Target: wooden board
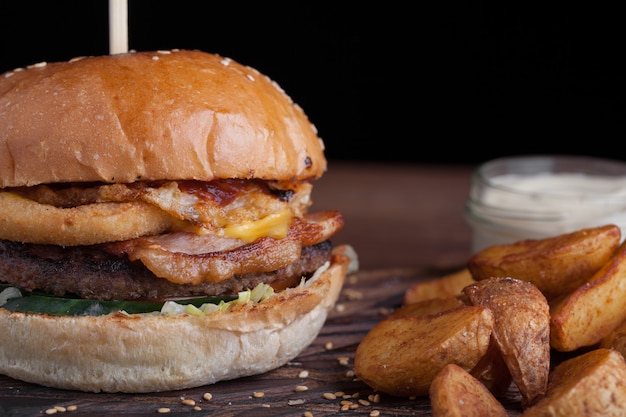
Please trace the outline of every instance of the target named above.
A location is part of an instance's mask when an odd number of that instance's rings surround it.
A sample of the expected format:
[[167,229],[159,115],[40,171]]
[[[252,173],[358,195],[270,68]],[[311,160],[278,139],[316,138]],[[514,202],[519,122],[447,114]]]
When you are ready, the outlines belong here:
[[[46,410],[55,406],[77,405],[76,410],[62,414],[75,417],[83,415],[154,416],[160,408],[170,408],[168,415],[263,416],[302,416],[308,411],[315,417],[336,415],[347,416],[367,416],[376,409],[382,416],[431,416],[429,398],[404,399],[381,395],[379,402],[371,402],[373,390],[351,375],[355,350],[363,336],[383,317],[383,313],[400,305],[405,289],[418,280],[443,275],[446,271],[381,270],[360,272],[348,278],[337,307],[330,315],[318,338],[292,362],[276,370],[264,374],[192,389],[149,394],[125,394],[87,393],[46,388],[0,376],[0,416],[42,416]],[[511,416],[519,416],[521,412],[519,395],[513,383],[506,396],[501,399]],[[199,410],[194,412],[193,406],[182,404],[183,399],[194,400]],[[296,392],[296,386],[307,386],[307,391]],[[212,398],[209,402],[202,398],[205,393],[211,393]],[[329,393],[337,395],[335,399],[324,398]],[[308,371],[308,377],[299,377],[302,371]]]

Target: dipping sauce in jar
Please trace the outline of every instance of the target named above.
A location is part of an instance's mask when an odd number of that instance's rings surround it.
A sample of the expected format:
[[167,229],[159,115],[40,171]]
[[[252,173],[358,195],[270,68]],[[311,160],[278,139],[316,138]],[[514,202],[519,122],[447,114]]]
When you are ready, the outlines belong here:
[[472,250],[475,252],[491,245],[513,242],[524,239],[536,239],[554,236],[584,228],[612,223],[618,225],[622,231],[622,241],[626,232],[626,163],[605,159],[586,157],[556,155],[552,156],[523,156],[497,159],[487,162],[476,169],[472,178],[469,198],[466,205],[466,218],[473,230]]

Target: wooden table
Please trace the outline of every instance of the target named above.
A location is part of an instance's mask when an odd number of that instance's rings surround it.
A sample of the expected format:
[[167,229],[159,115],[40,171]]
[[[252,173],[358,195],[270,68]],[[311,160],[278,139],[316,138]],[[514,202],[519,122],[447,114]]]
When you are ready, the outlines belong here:
[[[334,240],[335,244],[350,243],[359,254],[360,271],[348,279],[336,308],[330,315],[318,338],[291,363],[267,374],[223,382],[194,389],[150,394],[118,394],[86,393],[45,388],[0,376],[0,415],[40,416],[51,407],[77,405],[77,410],[67,412],[67,416],[98,415],[154,416],[159,408],[170,408],[170,415],[263,416],[301,416],[308,411],[314,416],[367,416],[376,409],[382,416],[431,416],[428,398],[402,399],[381,395],[379,403],[365,403],[374,391],[351,375],[355,349],[362,338],[382,317],[382,311],[393,309],[400,304],[404,291],[417,280],[435,277],[463,266],[470,254],[471,231],[464,219],[464,206],[468,193],[472,166],[389,165],[337,162],[330,161],[328,173],[314,186],[312,210],[335,209],[342,211],[345,217],[345,227]],[[512,416],[520,415],[519,397],[513,391],[502,400]],[[342,411],[341,400],[350,401],[359,407]],[[194,400],[200,410],[194,411],[192,406],[182,404],[183,399]],[[340,394],[338,399],[323,398],[326,393]],[[203,400],[203,393],[212,393],[211,401]],[[309,387],[306,391],[296,392],[298,385]],[[300,377],[300,371],[308,371],[308,377]],[[254,393],[264,393],[258,398]]]

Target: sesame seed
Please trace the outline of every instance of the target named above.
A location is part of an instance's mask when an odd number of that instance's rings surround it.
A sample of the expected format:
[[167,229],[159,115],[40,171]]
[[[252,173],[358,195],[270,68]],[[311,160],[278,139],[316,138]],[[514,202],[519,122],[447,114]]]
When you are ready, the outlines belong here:
[[331,342],[327,342],[325,345],[325,349],[327,350],[331,350],[333,347],[333,343]]
[[246,76],[249,80],[254,81],[255,81],[255,78],[250,74],[246,74]]
[[194,406],[193,409],[196,411],[201,411],[202,409],[202,408],[198,406]]
[[341,406],[340,410],[346,412],[344,411],[349,411],[350,409],[351,408],[347,405],[342,405],[344,406]]
[[50,414],[55,414],[58,412],[74,411],[78,408],[77,407],[76,405],[72,405],[67,407],[61,406],[55,406],[46,410],[45,409],[45,414],[52,415]]
[[371,417],[379,417],[380,415],[380,411],[378,410],[372,410],[369,415]]
[[295,405],[299,405],[304,404],[305,401],[302,399],[298,399],[296,400],[288,400],[288,405],[292,406]]
[[196,403],[195,402],[193,399],[183,399],[181,403],[184,405],[193,406],[195,406]]
[[263,392],[254,392],[253,395],[254,398],[263,398],[265,395],[265,393]]
[[371,403],[368,401],[364,399],[360,399],[359,398],[358,403],[364,406],[369,406]]
[[313,414],[311,412],[307,411],[303,413],[303,417],[313,417]]
[[157,409],[157,413],[168,413],[172,410],[171,409],[166,407],[162,407]]
[[280,92],[283,94],[285,94],[285,92],[282,88],[276,81],[272,80],[270,80],[271,84]]
[[355,375],[355,371],[353,370],[348,370],[346,373],[346,377],[351,378],[353,378]]
[[387,308],[380,308],[379,310],[379,314],[382,316],[386,316],[390,314],[391,314],[391,310]]
[[309,376],[309,372],[305,370],[304,370],[300,372],[298,376],[300,378],[307,378]]
[[229,58],[225,58],[221,60],[220,63],[225,66],[229,66],[231,64],[232,60]]
[[46,66],[47,64],[48,63],[44,61],[42,62],[41,62],[28,66],[28,68],[42,68]]
[[308,387],[304,385],[299,385],[295,387],[295,392],[300,392],[307,391],[308,389]]
[[171,52],[172,51],[164,50],[158,50],[157,53],[160,54],[170,54]]
[[335,400],[337,398],[335,394],[331,393],[324,393],[323,396],[324,399],[331,400]]
[[261,405],[263,406],[261,407],[265,408],[269,408],[272,406],[269,404],[265,403]]
[[347,366],[349,363],[349,357],[338,357],[337,359],[339,364],[343,366]]
[[202,398],[207,401],[210,401],[213,397],[211,393],[208,392],[203,394]]
[[158,56],[154,56],[153,55],[152,60],[156,61],[160,59],[159,58]]
[[363,299],[363,292],[348,288],[344,290],[344,294],[348,299],[352,301],[355,300],[359,300]]
[[346,393],[342,391],[338,391],[337,393],[336,391],[334,395],[338,398],[340,397],[344,397],[346,394]]
[[337,304],[335,307],[336,311],[342,313],[340,312],[344,312],[346,310],[346,306],[343,304]]

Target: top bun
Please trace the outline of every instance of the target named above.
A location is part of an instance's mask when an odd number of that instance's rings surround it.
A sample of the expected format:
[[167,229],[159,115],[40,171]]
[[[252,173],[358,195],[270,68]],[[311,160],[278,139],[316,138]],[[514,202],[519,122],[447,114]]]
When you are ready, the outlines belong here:
[[217,55],[196,51],[173,51],[141,52],[76,59],[68,62],[40,64],[6,73],[0,77],[0,187],[29,186],[45,183],[86,182],[93,181],[127,183],[143,180],[182,179],[210,180],[224,178],[283,180],[318,178],[327,170],[323,143],[305,114],[274,82],[254,69]]

